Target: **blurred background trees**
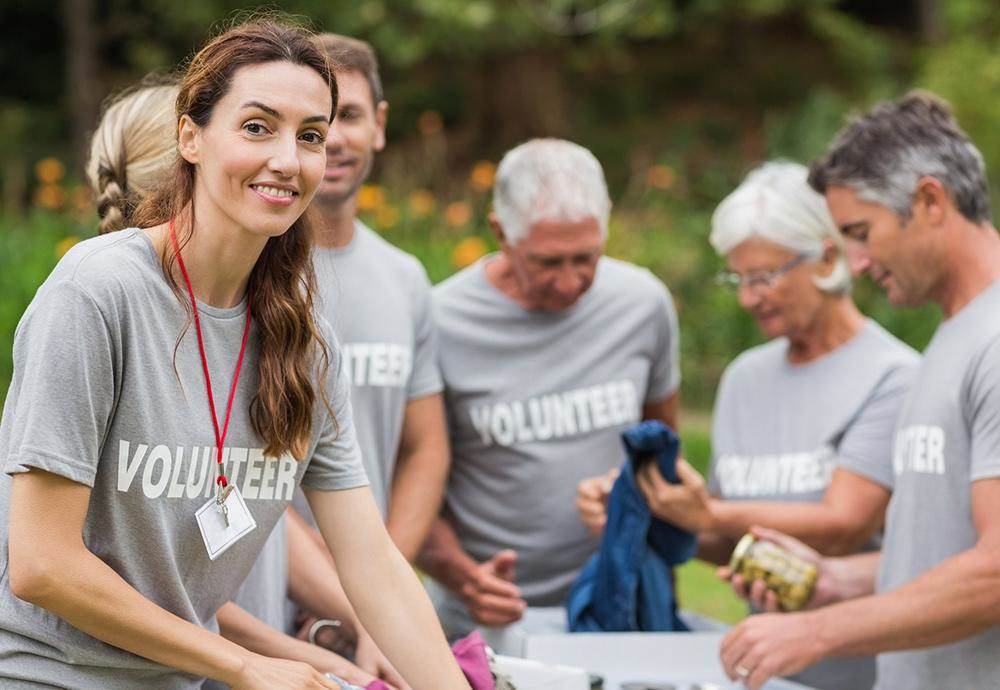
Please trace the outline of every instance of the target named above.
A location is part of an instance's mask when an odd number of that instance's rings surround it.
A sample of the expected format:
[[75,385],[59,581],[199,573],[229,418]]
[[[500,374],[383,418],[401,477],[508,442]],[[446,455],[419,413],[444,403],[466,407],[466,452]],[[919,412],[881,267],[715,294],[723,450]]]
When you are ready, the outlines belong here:
[[[530,136],[565,136],[590,147],[604,163],[616,204],[609,253],[650,267],[674,292],[683,322],[684,404],[695,411],[710,409],[719,373],[737,352],[761,339],[734,299],[711,281],[720,264],[705,242],[713,206],[758,162],[778,156],[804,161],[820,153],[847,113],[914,87],[930,88],[951,100],[961,121],[983,151],[996,183],[1000,158],[1000,14],[993,0],[293,0],[276,4],[319,29],[355,35],[371,41],[380,55],[390,108],[389,144],[361,198],[364,217],[371,225],[424,260],[433,279],[438,281],[493,247],[485,222],[494,165],[505,150]],[[163,0],[77,0],[45,1],[2,0],[4,33],[0,65],[5,82],[0,107],[0,393],[7,388],[12,333],[22,310],[62,250],[95,231],[94,214],[80,180],[86,142],[103,97],[151,72],[170,72],[219,27],[248,11],[246,4],[226,0],[180,3]],[[865,310],[918,348],[924,345],[938,319],[933,309],[895,313],[864,280],[856,293]]]

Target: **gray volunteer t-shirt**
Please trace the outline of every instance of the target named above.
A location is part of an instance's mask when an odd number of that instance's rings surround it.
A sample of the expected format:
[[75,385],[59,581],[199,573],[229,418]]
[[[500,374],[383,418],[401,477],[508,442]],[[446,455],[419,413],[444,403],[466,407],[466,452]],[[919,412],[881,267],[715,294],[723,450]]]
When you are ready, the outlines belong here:
[[[709,472],[709,487],[714,495],[733,500],[820,502],[827,488],[834,469],[843,468],[885,487],[892,489],[892,440],[901,405],[919,364],[919,355],[870,319],[856,336],[820,359],[799,365],[788,362],[788,339],[780,338],[742,353],[726,370],[720,383],[713,420],[713,457]],[[795,677],[798,681],[821,690],[862,690],[874,684],[874,658],[831,660],[820,664]]]
[[[996,282],[938,328],[926,350],[914,385],[902,408],[894,449],[895,490],[889,508],[877,591],[894,590],[951,557],[976,545],[979,536],[972,520],[971,490],[973,482],[1000,477],[1000,282]],[[878,690],[962,690],[1000,687],[1000,628],[995,628],[958,642],[927,649],[881,654],[878,658]]]
[[[83,533],[86,546],[147,598],[191,623],[216,631],[215,611],[232,599],[299,482],[320,490],[346,489],[367,484],[351,423],[349,399],[335,343],[327,386],[334,418],[320,405],[314,411],[314,434],[306,461],[267,457],[249,419],[250,400],[257,385],[257,333],[252,328],[223,455],[226,474],[240,490],[259,527],[211,562],[194,519],[196,510],[214,495],[215,443],[194,330],[190,326],[176,349],[176,376],[173,351],[187,320],[186,312],[164,278],[158,257],[144,232],[130,229],[84,241],[68,252],[37,293],[18,326],[14,347],[14,373],[0,425],[0,457],[5,473],[0,479],[0,679],[88,689],[197,688],[202,680],[100,642],[43,609],[14,598],[7,577],[7,542],[11,476],[39,468],[93,488]],[[246,302],[228,310],[198,305],[217,404],[225,405],[245,321]]]
[[[442,382],[437,360],[437,344],[430,312],[430,284],[423,267],[416,258],[393,246],[361,222],[356,220],[354,237],[349,245],[341,248],[316,248],[313,255],[322,312],[331,323],[342,347],[345,371],[351,385],[351,399],[358,442],[374,496],[383,516],[387,518],[390,493],[407,402],[442,392]],[[296,509],[312,522],[311,513],[301,495],[296,497]]]
[[576,574],[598,545],[580,522],[574,504],[577,482],[620,465],[623,455],[619,432],[640,420],[643,404],[667,399],[679,386],[677,319],[668,289],[648,271],[612,258],[601,258],[593,285],[574,306],[559,312],[525,310],[494,287],[484,273],[489,256],[433,289],[434,318],[438,328],[453,460],[443,515],[452,523],[464,549],[480,563],[506,548],[517,551],[516,580],[531,606],[561,605]]

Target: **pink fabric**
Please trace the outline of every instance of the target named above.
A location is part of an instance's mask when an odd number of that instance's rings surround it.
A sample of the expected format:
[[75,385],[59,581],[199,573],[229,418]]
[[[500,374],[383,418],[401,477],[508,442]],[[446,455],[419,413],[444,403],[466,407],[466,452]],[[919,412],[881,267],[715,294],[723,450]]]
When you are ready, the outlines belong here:
[[[460,667],[470,684],[473,690],[496,690],[489,664],[484,640],[479,632],[476,631],[452,644],[452,651]],[[389,690],[389,686],[380,680],[376,680],[366,686],[366,690]]]
[[496,690],[486,652],[486,645],[481,635],[477,630],[467,636],[455,642],[452,646],[452,650],[459,665],[471,686],[472,690]]

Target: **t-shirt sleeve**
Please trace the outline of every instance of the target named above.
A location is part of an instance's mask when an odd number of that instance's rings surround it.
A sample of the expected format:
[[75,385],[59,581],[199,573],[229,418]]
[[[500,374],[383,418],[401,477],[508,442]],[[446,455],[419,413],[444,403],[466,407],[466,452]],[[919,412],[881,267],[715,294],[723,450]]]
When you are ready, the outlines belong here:
[[1000,338],[997,338],[985,349],[969,373],[966,404],[968,427],[970,431],[970,481],[1000,477]]
[[415,326],[413,364],[408,384],[407,397],[411,400],[439,393],[444,389],[438,361],[438,351],[437,336],[431,312],[431,300],[430,283],[422,267],[418,267],[419,271],[419,281],[415,287],[416,292],[414,322]]
[[98,303],[78,284],[68,280],[41,288],[18,327],[13,348],[14,371],[0,435],[4,455],[2,468],[11,475],[36,469],[45,470],[93,488],[99,458],[114,407],[117,375],[115,364],[119,354],[115,337]]
[[[363,465],[361,453],[356,437],[350,400],[350,386],[343,368],[343,359],[340,348],[331,332],[328,336],[331,351],[330,364],[326,379],[326,394],[332,414],[326,413],[322,416],[325,421],[312,456],[303,476],[302,485],[312,489],[328,491],[355,488],[369,484]],[[322,400],[316,403],[322,406]]]
[[893,448],[896,428],[903,401],[913,382],[917,369],[917,364],[896,366],[885,375],[872,392],[845,431],[837,450],[838,456],[837,467],[849,470],[891,490],[894,484],[893,463]]
[[648,389],[645,402],[656,402],[664,400],[677,390],[681,382],[679,344],[679,330],[677,314],[673,300],[668,290],[657,279],[658,293],[658,304],[655,319],[657,331],[657,340]]

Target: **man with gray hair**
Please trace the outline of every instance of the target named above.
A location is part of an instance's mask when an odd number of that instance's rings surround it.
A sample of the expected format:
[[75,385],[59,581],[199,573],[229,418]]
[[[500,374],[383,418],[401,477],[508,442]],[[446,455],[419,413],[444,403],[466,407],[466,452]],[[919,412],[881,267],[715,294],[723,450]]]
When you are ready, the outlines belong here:
[[[532,140],[508,152],[499,165],[490,222],[501,249],[436,287],[433,294],[433,311],[438,333],[452,448],[452,468],[441,519],[436,524],[419,562],[437,581],[429,586],[447,632],[453,636],[478,626],[504,626],[519,620],[529,607],[561,607],[574,578],[598,544],[577,517],[573,502],[578,481],[621,464],[620,431],[643,419],[659,419],[676,428],[679,383],[677,318],[669,291],[649,271],[603,256],[611,205],[601,165],[589,151],[565,140]],[[565,616],[552,609],[550,620],[565,627]],[[527,631],[533,627],[530,613],[522,622]]]
[[953,118],[947,105],[929,94],[913,93],[895,102],[882,103],[841,131],[827,155],[812,166],[810,184],[824,195],[837,226],[854,247],[856,265],[883,287],[894,306],[938,303],[945,317],[927,348],[897,425],[893,458],[894,492],[889,506],[882,554],[819,560],[821,597],[841,602],[801,614],[753,616],[727,635],[720,654],[729,674],[755,690],[771,676],[793,673],[820,659],[836,656],[878,654],[877,690],[962,690],[1000,687],[1000,514],[995,507],[1000,504],[1000,238],[991,222],[985,169],[981,155]]

